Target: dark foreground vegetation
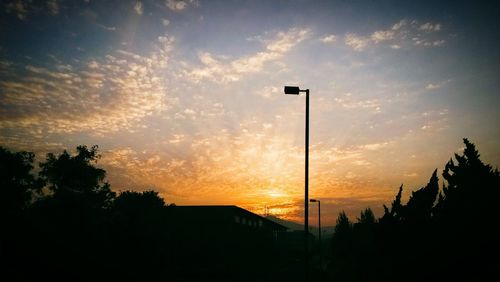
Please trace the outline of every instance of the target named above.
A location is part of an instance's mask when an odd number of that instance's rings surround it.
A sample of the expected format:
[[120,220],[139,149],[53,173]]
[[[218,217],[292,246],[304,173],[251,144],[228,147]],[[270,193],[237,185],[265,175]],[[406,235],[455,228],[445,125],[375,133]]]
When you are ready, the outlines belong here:
[[[0,146],[0,199],[1,233],[0,237],[1,281],[265,281],[303,281],[302,253],[292,244],[284,244],[278,234],[261,231],[248,225],[207,225],[207,214],[183,219],[174,204],[167,205],[156,191],[114,193],[105,181],[106,172],[96,166],[99,155],[96,147],[79,146],[75,155],[64,152],[58,155],[50,154],[40,163],[38,173],[34,172],[34,154],[29,152],[12,152]],[[465,152],[447,163],[442,174],[445,184],[440,189],[436,170],[426,186],[414,192],[406,204],[402,203],[402,186],[391,205],[380,219],[376,219],[370,209],[363,211],[356,223],[352,223],[344,213],[340,213],[333,238],[326,238],[332,247],[324,251],[326,264],[322,267],[311,265],[311,281],[486,281],[486,277],[500,277],[498,209],[500,186],[500,172],[482,163],[473,144],[465,139]],[[311,254],[313,264],[317,264],[317,254]]]
[[384,206],[385,213],[379,220],[375,219],[372,212],[368,209],[361,213],[357,223],[352,224],[343,212],[339,215],[333,240],[332,258],[329,268],[330,281],[489,281],[494,277],[500,277],[500,223],[498,209],[500,202],[500,176],[498,170],[482,162],[474,145],[464,138],[465,148],[463,155],[455,154],[455,160],[449,159],[442,174],[445,183],[440,190],[438,181],[437,170],[433,173],[427,185],[413,192],[406,204],[402,204],[402,185],[390,207]]
[[167,205],[156,191],[125,191],[117,195],[105,181],[105,171],[95,166],[99,158],[97,147],[78,146],[75,156],[65,151],[59,155],[48,154],[45,161],[39,163],[39,173],[34,173],[34,154],[29,152],[12,152],[0,146],[1,216],[1,239],[0,244],[1,266],[0,281],[264,281],[293,280],[297,278],[297,258],[300,252],[280,247],[272,223],[257,220],[236,224],[230,212],[246,212],[239,208],[228,206],[217,209],[222,211],[212,215],[205,212],[188,213],[173,204]]

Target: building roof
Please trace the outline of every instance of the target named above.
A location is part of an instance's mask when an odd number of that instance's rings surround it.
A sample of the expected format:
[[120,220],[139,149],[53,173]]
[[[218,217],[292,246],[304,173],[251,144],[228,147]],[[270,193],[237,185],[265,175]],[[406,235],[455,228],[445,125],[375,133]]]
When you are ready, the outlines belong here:
[[229,220],[233,221],[235,217],[239,218],[240,217],[254,220],[258,221],[262,221],[265,225],[274,227],[273,228],[285,231],[288,228],[280,224],[254,213],[242,208],[235,205],[204,205],[202,206],[172,206],[173,210],[176,216],[187,217],[191,217],[202,218],[205,220],[219,221],[224,220]]

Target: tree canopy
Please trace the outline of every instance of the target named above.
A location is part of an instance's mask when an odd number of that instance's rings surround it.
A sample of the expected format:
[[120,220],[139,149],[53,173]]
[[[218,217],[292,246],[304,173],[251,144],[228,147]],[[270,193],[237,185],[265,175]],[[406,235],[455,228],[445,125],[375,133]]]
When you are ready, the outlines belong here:
[[[403,186],[402,184],[390,208],[384,205],[384,214],[374,225],[364,210],[353,229],[348,227],[349,220],[344,213],[339,214],[336,231],[333,237],[333,256],[330,274],[333,280],[350,281],[390,281],[461,280],[465,279],[476,280],[498,274],[499,259],[490,259],[500,251],[498,222],[496,213],[500,190],[500,176],[498,170],[482,162],[474,144],[467,139],[463,139],[465,146],[463,154],[455,154],[455,160],[451,159],[447,162],[442,174],[444,182],[441,191],[439,187],[439,180],[436,169],[432,174],[427,185],[412,192],[405,205],[402,200]],[[372,224],[373,229],[366,229],[367,223]],[[371,261],[367,268],[366,260]]]

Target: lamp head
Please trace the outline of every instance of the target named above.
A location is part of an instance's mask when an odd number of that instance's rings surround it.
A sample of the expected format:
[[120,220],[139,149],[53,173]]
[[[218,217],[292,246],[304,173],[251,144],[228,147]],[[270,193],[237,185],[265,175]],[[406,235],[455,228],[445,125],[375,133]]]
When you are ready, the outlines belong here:
[[319,202],[319,200],[314,199],[310,199],[310,202]]
[[300,90],[299,87],[295,86],[285,86],[284,89],[284,93],[287,94],[295,95],[299,95]]

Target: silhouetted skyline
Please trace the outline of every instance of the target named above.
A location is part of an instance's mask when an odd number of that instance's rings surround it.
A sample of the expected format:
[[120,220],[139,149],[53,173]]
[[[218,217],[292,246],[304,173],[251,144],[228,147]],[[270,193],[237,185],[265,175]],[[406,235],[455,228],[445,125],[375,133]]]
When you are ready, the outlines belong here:
[[[403,199],[407,201],[411,191],[427,183],[430,171],[444,166],[452,152],[461,152],[460,138],[468,137],[479,146],[487,164],[500,165],[499,94],[500,36],[495,4],[491,1],[386,1],[376,4],[370,1],[208,1],[201,0],[133,1],[31,1],[19,0],[0,3],[0,145],[15,150],[28,150],[43,158],[46,153],[72,149],[81,144],[98,144],[103,155],[98,164],[106,170],[112,189],[142,191],[153,188],[168,202],[190,205],[206,204],[237,205],[263,215],[267,205],[271,214],[301,222],[303,186],[303,99],[289,99],[282,94],[283,85],[303,85],[311,89],[310,164],[310,196],[322,200],[322,220],[327,225],[334,224],[339,211],[344,210],[352,219],[369,206],[379,216],[383,214],[382,205],[391,202],[399,186],[404,183]],[[316,212],[311,212],[311,223],[316,222]]]
[[[494,256],[500,249],[496,210],[500,189],[500,172],[482,161],[475,144],[463,138],[464,152],[453,156],[446,164],[440,176],[435,169],[426,185],[412,192],[408,201],[402,200],[402,185],[391,204],[385,205],[383,217],[376,217],[370,208],[364,208],[354,222],[343,212],[339,213],[333,233],[324,233],[325,244],[303,229],[294,230],[293,224],[271,216],[263,217],[234,205],[178,206],[172,203],[167,204],[157,191],[126,191],[115,194],[106,180],[106,171],[95,165],[100,155],[97,147],[78,146],[75,153],[49,153],[39,165],[40,169],[35,173],[34,154],[29,152],[12,152],[0,146],[0,216],[4,232],[0,233],[0,258],[4,265],[6,279],[19,281],[46,280],[62,281],[70,277],[77,281],[99,280],[120,281],[129,279],[147,281],[399,281],[437,280],[441,281],[484,280],[498,275],[499,258]],[[311,247],[304,246],[305,238]],[[439,185],[441,176],[444,183]]]

